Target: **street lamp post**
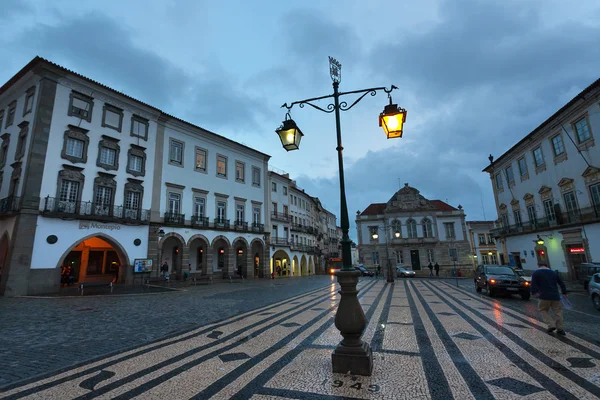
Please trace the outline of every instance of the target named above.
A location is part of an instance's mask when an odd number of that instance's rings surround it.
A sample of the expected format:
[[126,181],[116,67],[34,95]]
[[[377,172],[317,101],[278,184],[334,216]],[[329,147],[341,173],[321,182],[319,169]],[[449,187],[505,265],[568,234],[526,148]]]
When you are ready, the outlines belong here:
[[[335,112],[339,172],[342,239],[341,239],[343,266],[340,271],[335,273],[341,288],[340,292],[341,298],[335,318],[335,326],[340,332],[343,338],[332,354],[332,368],[334,373],[350,373],[356,375],[371,376],[373,365],[372,351],[369,345],[361,340],[361,336],[366,326],[366,317],[357,297],[358,292],[357,285],[360,273],[355,271],[352,265],[351,252],[351,241],[349,237],[349,221],[345,191],[340,116],[340,111],[348,111],[364,98],[368,94],[375,96],[377,92],[382,90],[387,93],[390,102],[379,116],[379,126],[383,127],[388,139],[402,137],[403,127],[406,117],[406,110],[399,108],[396,104],[392,104],[391,92],[398,88],[392,85],[390,89],[379,87],[347,92],[339,92],[339,86],[341,79],[341,63],[329,56],[330,76],[333,82],[333,94],[293,102],[282,106],[288,110],[285,119],[282,124],[276,131],[285,149],[289,151],[298,149],[301,139],[304,135],[290,115],[293,106],[297,105],[301,108],[308,105],[322,112],[329,113]],[[361,94],[350,106],[344,101],[340,101],[340,96]],[[329,104],[326,108],[321,108],[312,102],[325,99],[333,99],[333,104]]]
[[[393,271],[390,256],[389,250],[388,227],[387,222],[384,218],[384,222],[385,242],[386,249],[387,265],[387,283],[394,283]],[[378,230],[382,228],[377,227],[375,231],[372,234],[372,238],[376,240],[379,238]],[[396,230],[394,234],[396,238],[400,238],[400,232]]]

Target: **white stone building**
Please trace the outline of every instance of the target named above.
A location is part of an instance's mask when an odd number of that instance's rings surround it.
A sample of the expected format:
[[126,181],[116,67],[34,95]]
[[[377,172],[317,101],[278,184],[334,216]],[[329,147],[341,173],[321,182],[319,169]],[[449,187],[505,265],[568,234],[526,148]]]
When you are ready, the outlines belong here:
[[490,163],[484,170],[491,178],[500,227],[493,231],[502,248],[501,261],[510,265],[521,266],[526,269],[535,269],[537,261],[546,261],[550,267],[573,279],[577,278],[576,267],[582,262],[600,260],[600,149],[595,146],[595,137],[600,131],[600,78],[585,89],[511,148],[495,160],[490,155]]
[[[373,203],[358,215],[356,221],[360,262],[367,268],[374,269],[380,266],[385,270],[389,258],[392,265],[406,265],[417,271],[426,268],[430,262],[439,264],[441,270],[440,274],[447,274],[455,266],[465,272],[472,270],[469,241],[466,233],[465,214],[461,206],[455,208],[440,200],[429,200],[420,195],[418,190],[406,184],[386,203]],[[372,236],[375,232],[379,234],[375,240]],[[397,231],[400,237],[395,237]]]
[[270,262],[270,273],[274,272],[276,277],[294,277],[315,274],[315,266],[319,264],[318,235],[318,231],[314,217],[314,208],[313,199],[301,189],[297,187],[296,182],[290,178],[288,173],[271,171],[269,173],[269,201],[271,209]]
[[471,248],[471,256],[474,268],[480,264],[500,264],[499,252],[492,232],[496,226],[495,221],[467,221],[466,223],[468,236]]
[[[149,257],[161,260],[161,265],[166,262],[175,279],[181,279],[183,271],[189,268],[192,273],[220,278],[243,275],[248,278],[265,276],[267,264],[265,257],[265,222],[269,220],[269,209],[266,205],[268,182],[268,155],[171,116],[162,114],[156,140],[154,185],[151,218]],[[164,237],[160,238],[159,231],[164,231]]]
[[66,69],[36,57],[0,89],[0,124],[2,143],[1,159],[0,224],[0,267],[1,271],[0,294],[11,296],[58,291],[59,285],[69,279],[73,282],[97,280],[123,282],[131,280],[133,260],[147,258],[149,213],[152,197],[152,177],[155,173],[153,162],[146,162],[153,149],[160,111]]

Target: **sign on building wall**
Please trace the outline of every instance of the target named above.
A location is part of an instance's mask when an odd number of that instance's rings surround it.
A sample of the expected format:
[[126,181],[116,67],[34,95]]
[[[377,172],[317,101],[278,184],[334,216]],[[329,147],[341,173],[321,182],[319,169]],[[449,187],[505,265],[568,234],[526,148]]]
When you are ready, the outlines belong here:
[[145,273],[152,272],[153,263],[153,259],[135,259],[134,262],[134,273]]

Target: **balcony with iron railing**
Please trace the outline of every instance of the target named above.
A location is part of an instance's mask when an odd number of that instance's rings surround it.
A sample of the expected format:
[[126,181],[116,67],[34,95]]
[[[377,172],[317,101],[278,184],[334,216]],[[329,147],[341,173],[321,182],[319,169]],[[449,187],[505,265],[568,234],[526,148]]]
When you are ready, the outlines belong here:
[[248,223],[244,221],[240,220],[235,220],[234,225],[234,229],[240,231],[248,231]]
[[213,227],[216,229],[230,229],[230,220],[228,219],[219,218],[215,218],[213,222]]
[[254,232],[264,232],[264,224],[254,222],[253,221],[251,230]]
[[185,214],[176,213],[170,212],[165,212],[164,215],[164,223],[168,225],[184,225],[185,223]]
[[71,218],[76,218],[94,220],[105,222],[144,223],[149,223],[149,210],[141,209],[133,209],[120,206],[97,204],[93,202],[71,201],[65,201],[50,197],[46,197],[43,202],[41,211],[43,215],[48,217]]
[[285,246],[290,247],[291,245],[291,240],[288,238],[272,237],[270,240],[271,245],[276,246]]
[[274,211],[271,214],[272,219],[281,221],[290,222],[291,220],[291,216],[289,213],[285,213]]
[[19,211],[20,207],[20,197],[14,196],[9,196],[0,200],[0,214],[2,215],[15,213],[15,212]]
[[533,221],[529,221],[518,224],[509,225],[491,230],[491,234],[495,237],[512,236],[521,234],[541,231],[560,227],[560,228],[585,224],[600,222],[600,205],[589,207],[567,212],[562,212],[556,215],[555,218],[537,218]]
[[208,228],[209,226],[209,218],[203,216],[196,215],[192,216],[191,221],[192,227],[199,228]]

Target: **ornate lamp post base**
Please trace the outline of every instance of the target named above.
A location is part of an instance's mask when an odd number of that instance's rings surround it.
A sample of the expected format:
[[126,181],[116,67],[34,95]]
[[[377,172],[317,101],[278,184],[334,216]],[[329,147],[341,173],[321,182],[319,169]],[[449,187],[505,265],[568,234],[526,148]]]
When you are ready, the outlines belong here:
[[335,324],[343,337],[343,339],[338,345],[332,354],[332,365],[333,373],[339,373],[366,376],[372,376],[373,360],[372,351],[369,345],[360,339],[366,326],[366,317],[357,297],[358,292],[357,288],[360,272],[356,271],[346,271],[342,270],[335,273],[341,288],[340,292],[341,298],[335,319]]

